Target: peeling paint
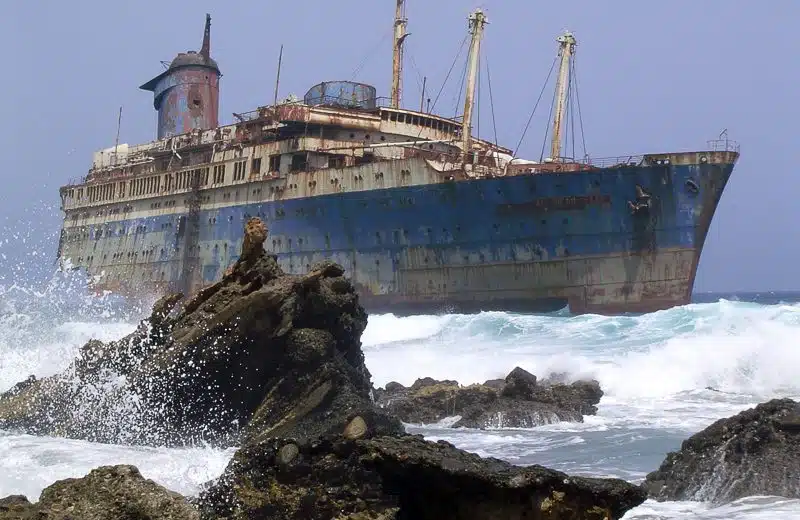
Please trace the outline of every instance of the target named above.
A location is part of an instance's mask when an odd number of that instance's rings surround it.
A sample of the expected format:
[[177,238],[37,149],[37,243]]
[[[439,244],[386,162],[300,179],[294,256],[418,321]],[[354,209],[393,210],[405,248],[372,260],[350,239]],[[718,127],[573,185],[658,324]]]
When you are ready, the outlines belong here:
[[[271,231],[265,247],[277,254],[284,270],[301,273],[317,261],[329,258],[343,265],[359,289],[363,305],[373,312],[428,312],[446,309],[544,311],[569,306],[575,312],[643,312],[687,303],[702,244],[718,199],[731,172],[733,164],[685,165],[679,159],[671,167],[641,166],[595,170],[584,174],[547,173],[468,181],[431,183],[436,173],[420,158],[292,174],[284,178],[244,184],[238,202],[224,197],[234,187],[224,186],[203,190],[210,195],[200,207],[197,249],[204,284],[217,280],[238,255],[242,225],[251,215],[265,218]],[[100,229],[112,229],[93,240],[64,238],[64,254],[95,272],[106,272],[100,287],[128,285],[131,292],[177,284],[181,277],[184,240],[177,225],[188,208],[179,206],[172,209],[132,211],[126,219],[108,222],[108,217],[96,217],[83,227],[90,238]],[[628,204],[636,195],[639,185],[654,199],[653,208],[644,222],[632,215]],[[285,187],[306,185],[312,177],[327,191],[314,197],[303,190],[288,195],[267,189],[278,183]],[[591,203],[541,204],[542,200],[596,201]],[[694,179],[701,193],[687,192],[685,180]],[[413,184],[399,188],[398,184],[407,170]],[[508,212],[509,207],[531,209]],[[337,189],[334,179],[343,180]]]

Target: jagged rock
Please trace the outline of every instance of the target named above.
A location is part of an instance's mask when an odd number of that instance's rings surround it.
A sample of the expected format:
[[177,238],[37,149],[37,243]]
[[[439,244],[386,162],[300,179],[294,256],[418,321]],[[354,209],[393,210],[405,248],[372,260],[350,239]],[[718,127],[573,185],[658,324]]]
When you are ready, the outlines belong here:
[[790,399],[775,399],[728,418],[719,420],[683,442],[680,451],[669,453],[659,469],[647,475],[644,486],[655,500],[700,500],[720,504],[755,495],[775,495],[791,498],[800,498],[800,404]]
[[259,218],[254,217],[249,219],[245,226],[243,242],[240,258],[250,259],[258,256],[263,250],[263,244],[267,237],[267,227]]
[[[620,480],[574,478],[539,466],[520,468],[495,459],[483,459],[442,442],[436,443],[405,434],[400,421],[372,403],[370,378],[359,343],[367,317],[341,267],[328,261],[315,265],[306,276],[287,276],[261,247],[266,230],[250,220],[242,256],[222,280],[186,300],[176,295],[163,298],[135,332],[115,343],[89,342],[67,372],[53,377],[29,381],[0,397],[0,428],[18,427],[31,432],[119,442],[170,444],[199,439],[241,446],[221,477],[208,484],[195,502],[203,518],[226,519],[460,519],[615,519],[645,500],[645,490]],[[166,495],[141,479],[134,467],[99,468],[83,479],[60,482],[44,491],[39,504],[29,505],[18,497],[0,501],[0,506],[38,514],[53,506],[57,518],[153,518],[191,518],[196,513],[174,494]],[[478,385],[465,393],[456,382],[422,379],[409,391],[443,401],[439,394],[457,393],[459,402],[472,398],[476,411],[507,398],[487,386]],[[573,398],[538,384],[533,394],[568,401]],[[525,400],[533,411],[555,405]],[[109,391],[104,385],[121,376],[125,379]],[[127,396],[135,397],[123,408],[114,408]],[[135,423],[123,421],[133,415]]]
[[407,388],[395,382],[386,385],[386,389],[378,389],[374,393],[377,404],[406,423],[419,424],[435,423],[447,417],[461,416],[451,427],[485,428],[490,427],[521,427],[526,428],[560,421],[583,422],[583,415],[594,415],[597,410],[596,406],[603,394],[597,381],[580,381],[568,384],[546,381],[538,382],[536,376],[516,366],[504,380],[492,380],[480,385],[461,386],[455,381],[437,381],[431,378],[418,379],[411,387]]
[[0,520],[157,520],[195,520],[199,518],[198,510],[183,497],[143,477],[135,467],[127,465],[98,467],[82,478],[61,480],[44,489],[37,503],[32,504],[23,496],[11,496],[0,500]]
[[289,436],[302,439],[340,431],[357,415],[372,419],[371,426],[384,433],[402,432],[402,424],[373,407],[368,397],[371,387],[359,341],[368,319],[341,267],[331,262],[320,263],[304,276],[286,275],[279,267],[274,256],[265,253],[262,246],[267,231],[257,218],[247,222],[243,254],[224,279],[200,291],[178,308],[182,295],[168,295],[157,302],[151,315],[128,337],[107,344],[94,340],[87,343],[67,370],[52,377],[26,381],[0,397],[0,428],[113,443],[171,445],[200,440],[228,446],[254,437]]
[[272,439],[243,447],[237,453],[222,478],[201,494],[198,503],[202,519],[249,520],[272,519],[397,519],[434,520],[521,519],[619,519],[626,511],[645,501],[644,491],[621,480],[577,478],[539,466],[517,467],[502,461],[465,452],[444,441],[432,442],[423,440],[421,436],[377,437],[353,441],[335,437],[300,444],[298,454],[291,465],[282,464],[280,453],[290,440]]

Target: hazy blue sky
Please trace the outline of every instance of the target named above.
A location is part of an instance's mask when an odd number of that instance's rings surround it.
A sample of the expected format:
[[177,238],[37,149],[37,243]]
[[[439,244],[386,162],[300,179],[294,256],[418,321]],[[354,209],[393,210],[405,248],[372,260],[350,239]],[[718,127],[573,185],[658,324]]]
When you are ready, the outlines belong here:
[[[578,38],[577,69],[588,152],[596,157],[703,148],[724,129],[742,145],[742,156],[713,222],[697,278],[696,290],[800,289],[796,270],[800,245],[797,239],[800,148],[798,144],[800,55],[800,3],[796,0],[745,1],[717,0],[573,0],[568,2],[520,0],[408,0],[409,36],[407,43],[404,105],[418,107],[421,77],[427,75],[429,88],[438,91],[466,32],[468,12],[480,5],[489,16],[482,54],[489,62],[500,142],[515,146],[556,53],[555,37],[566,27]],[[162,70],[161,60],[170,61],[177,52],[200,49],[205,12],[212,13],[212,54],[222,69],[220,120],[230,122],[231,114],[271,103],[279,45],[285,44],[280,96],[303,93],[322,80],[353,79],[373,84],[388,97],[391,68],[391,36],[394,0],[275,2],[261,1],[125,2],[29,0],[3,3],[0,19],[0,44],[6,58],[0,94],[3,119],[0,138],[6,157],[0,219],[4,224],[0,253],[40,265],[53,260],[60,221],[57,187],[86,173],[93,151],[114,144],[119,105],[124,105],[121,142],[137,143],[154,139],[156,119],[151,94],[137,88]],[[521,149],[538,159],[551,94],[549,89]],[[436,108],[446,115],[454,115],[463,55]],[[483,80],[480,133],[491,138],[488,90]],[[14,240],[16,231],[33,239]]]

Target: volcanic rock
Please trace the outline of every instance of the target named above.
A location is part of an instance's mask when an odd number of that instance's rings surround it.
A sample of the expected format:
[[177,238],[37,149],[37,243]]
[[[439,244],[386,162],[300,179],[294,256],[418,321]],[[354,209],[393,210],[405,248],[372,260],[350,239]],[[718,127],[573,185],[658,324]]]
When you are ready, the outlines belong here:
[[[359,341],[368,319],[340,265],[322,262],[304,276],[286,275],[261,246],[267,230],[257,221],[249,221],[243,253],[222,280],[186,301],[179,295],[164,297],[134,333],[114,343],[88,342],[68,371],[53,377],[27,380],[0,397],[0,428],[16,427],[27,431],[118,442],[179,443],[197,439],[241,446],[221,477],[207,484],[195,503],[204,519],[465,519],[616,519],[645,500],[646,491],[621,480],[576,478],[538,466],[522,468],[494,459],[484,459],[443,442],[434,443],[405,433],[401,421],[373,403],[370,395],[372,387]],[[30,506],[19,496],[0,501],[0,507],[40,515],[21,518],[138,518],[194,518],[180,498],[143,484],[134,467],[101,468],[83,479],[45,489],[39,504]],[[486,386],[470,394],[481,400],[490,389],[496,400],[521,400],[517,395],[547,396],[552,405],[572,400],[540,383],[528,389],[532,379],[516,370],[509,398]],[[423,380],[411,388],[413,392],[437,394],[442,386],[459,389],[456,382]],[[124,412],[136,418],[135,427],[122,421]],[[52,503],[55,516],[46,516]],[[583,386],[574,395],[585,395]]]
[[136,331],[121,340],[106,344],[92,339],[66,371],[49,378],[27,380],[0,396],[0,428],[104,442],[131,444],[173,445],[200,440],[226,446],[256,437],[289,436],[301,439],[339,431],[357,415],[369,417],[376,432],[395,433],[404,431],[400,422],[373,407],[368,396],[372,387],[359,340],[368,320],[350,281],[343,276],[343,268],[327,261],[316,265],[304,276],[284,274],[273,256],[262,250],[267,228],[256,218],[247,223],[242,255],[222,281],[205,288],[178,308],[182,295],[168,295],[157,302],[150,317],[142,321]]
[[777,495],[789,498],[800,498],[800,404],[790,399],[775,399],[728,418],[719,420],[683,442],[680,451],[669,453],[659,469],[647,475],[644,486],[655,500],[699,500],[720,504],[755,495]]
[[82,478],[61,480],[44,489],[37,503],[32,504],[24,497],[16,495],[0,499],[0,520],[144,520],[196,520],[200,517],[197,509],[181,496],[160,486],[151,480],[144,479],[136,467],[126,465],[98,467]]
[[597,410],[596,406],[603,394],[597,381],[579,381],[569,384],[554,382],[547,380],[539,382],[534,375],[516,366],[504,380],[490,380],[481,385],[460,386],[457,381],[437,381],[431,378],[418,379],[411,387],[407,388],[396,382],[388,383],[385,389],[379,389],[374,392],[377,405],[409,424],[432,424],[448,417],[460,417],[451,427],[485,428],[514,427],[528,428],[561,421],[582,422],[584,415],[594,415]]
[[[272,439],[248,445],[239,450],[223,476],[209,489],[202,493],[198,501],[202,519],[250,520],[273,519],[401,519],[430,520],[525,519],[619,519],[626,511],[644,502],[645,492],[621,480],[577,478],[539,466],[517,467],[502,461],[465,452],[444,441],[426,442],[421,436],[401,435],[348,440],[340,436],[297,444],[287,439]],[[293,459],[287,464],[281,455],[287,446],[292,446]]]

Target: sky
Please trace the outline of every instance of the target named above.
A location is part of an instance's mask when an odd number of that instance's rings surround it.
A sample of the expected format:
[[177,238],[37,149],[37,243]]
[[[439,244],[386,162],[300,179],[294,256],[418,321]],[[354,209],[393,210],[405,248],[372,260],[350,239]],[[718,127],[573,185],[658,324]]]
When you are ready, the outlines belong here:
[[[408,36],[406,44],[403,106],[419,108],[422,77],[427,77],[428,93],[438,92],[466,34],[468,13],[480,6],[490,19],[483,39],[479,120],[480,136],[493,139],[492,106],[500,144],[515,148],[557,52],[556,37],[567,28],[577,37],[576,68],[587,151],[593,158],[704,148],[724,130],[741,145],[742,154],[714,218],[697,275],[695,291],[800,290],[795,268],[800,249],[796,222],[800,221],[797,128],[799,117],[800,2],[793,0],[747,1],[715,0],[572,0],[568,3],[522,0],[407,0]],[[0,273],[19,278],[53,267],[60,221],[58,186],[85,175],[95,151],[115,144],[119,106],[123,107],[120,142],[132,144],[154,140],[157,121],[150,94],[137,87],[164,70],[160,62],[201,46],[205,12],[212,14],[212,54],[221,68],[220,122],[231,123],[233,112],[245,112],[273,102],[278,51],[284,45],[279,96],[302,95],[319,81],[354,80],[375,85],[380,95],[389,96],[394,0],[276,2],[254,1],[133,2],[28,0],[2,3],[0,21],[0,48],[4,49],[4,80],[0,86],[0,143],[6,148],[0,216]],[[520,156],[539,159],[553,86],[552,79],[522,144]],[[465,53],[464,48],[434,110],[444,116],[455,116]]]

